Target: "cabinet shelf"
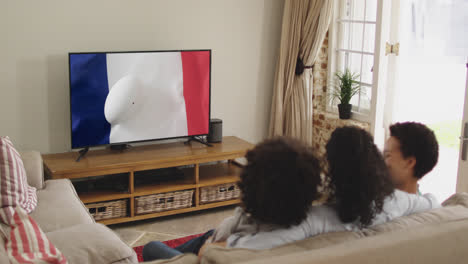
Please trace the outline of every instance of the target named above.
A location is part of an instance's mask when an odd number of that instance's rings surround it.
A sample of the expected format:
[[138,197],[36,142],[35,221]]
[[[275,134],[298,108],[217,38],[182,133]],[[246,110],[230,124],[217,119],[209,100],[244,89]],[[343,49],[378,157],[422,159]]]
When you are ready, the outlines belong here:
[[106,201],[128,198],[132,197],[130,193],[126,193],[114,191],[92,191],[94,192],[84,193],[80,193],[78,194],[83,203],[92,203]]
[[239,176],[241,172],[242,168],[235,164],[228,162],[229,163],[224,163],[212,165],[202,165],[199,170],[200,178],[198,186],[201,187],[216,185],[226,183],[233,183],[239,181]]
[[[148,183],[144,184],[135,184],[134,191],[134,196],[140,196],[161,193],[176,191],[188,189],[196,189],[195,178],[195,168],[185,168],[180,170],[183,174],[183,178],[177,177],[171,181],[166,180],[161,182],[157,182],[157,177],[155,177],[155,182]],[[140,176],[135,176],[136,178]]]

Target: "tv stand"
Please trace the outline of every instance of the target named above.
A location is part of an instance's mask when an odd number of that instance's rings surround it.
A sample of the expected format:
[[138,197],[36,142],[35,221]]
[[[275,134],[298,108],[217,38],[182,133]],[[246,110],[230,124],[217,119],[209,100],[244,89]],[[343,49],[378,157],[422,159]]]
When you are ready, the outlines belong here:
[[185,142],[184,143],[184,144],[188,144],[192,141],[195,141],[210,147],[213,147],[213,145],[204,140],[200,139],[202,138],[197,138],[196,136],[192,136]]
[[[86,179],[90,182],[95,183],[91,189],[76,188],[79,198],[90,209],[94,208],[96,215],[99,210],[119,211],[119,215],[96,221],[108,225],[203,210],[212,208],[239,204],[241,200],[239,196],[226,197],[221,200],[206,201],[205,197],[211,197],[202,195],[208,189],[215,190],[220,186],[234,184],[240,180],[241,166],[234,160],[244,156],[254,145],[236,137],[223,137],[222,142],[213,144],[208,148],[200,144],[183,144],[176,142],[148,145],[133,146],[125,151],[117,152],[107,148],[103,149],[89,150],[84,162],[75,162],[77,152],[71,152],[42,155],[46,176],[51,179]],[[139,211],[141,199],[149,198],[155,195],[164,195],[177,192],[194,192],[189,207],[169,208],[163,211],[147,212]],[[183,174],[166,175],[158,174],[153,174],[153,170],[164,168],[182,170]],[[223,187],[216,193],[223,193],[230,190]],[[82,181],[78,180],[74,182],[79,186]]]
[[110,145],[110,149],[112,150],[121,151],[128,149],[132,146],[128,144],[117,144],[115,145]]
[[89,149],[89,147],[87,147],[79,151],[79,155],[77,159],[76,158],[76,162],[79,162],[81,159],[82,158],[88,153]]

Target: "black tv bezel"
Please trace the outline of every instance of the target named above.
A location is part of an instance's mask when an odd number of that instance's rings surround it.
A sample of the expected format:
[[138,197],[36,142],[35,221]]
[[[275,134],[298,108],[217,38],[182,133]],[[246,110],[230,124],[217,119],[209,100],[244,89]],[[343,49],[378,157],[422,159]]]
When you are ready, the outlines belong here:
[[[209,124],[211,117],[211,81],[212,59],[212,49],[192,49],[188,50],[152,50],[130,51],[110,51],[88,52],[68,52],[69,84],[69,102],[70,110],[69,108],[70,116],[70,137],[71,149],[80,149],[94,147],[106,146],[121,145],[133,143],[140,143],[154,141],[159,141],[166,140],[187,138],[201,136],[207,136],[209,132]],[[90,145],[81,146],[77,147],[73,147],[72,118],[71,92],[72,87],[71,84],[71,75],[70,60],[70,56],[76,54],[97,54],[124,53],[151,53],[174,52],[190,52],[193,51],[209,51],[209,104],[208,127],[208,133],[204,134],[191,135],[174,137],[162,138],[149,139],[143,140],[130,141],[115,143],[104,144]]]

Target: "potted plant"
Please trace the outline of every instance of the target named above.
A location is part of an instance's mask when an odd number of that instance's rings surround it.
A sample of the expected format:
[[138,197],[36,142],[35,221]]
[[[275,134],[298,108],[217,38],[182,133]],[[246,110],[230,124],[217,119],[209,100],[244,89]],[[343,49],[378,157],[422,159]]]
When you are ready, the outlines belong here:
[[339,114],[340,119],[349,119],[351,116],[351,112],[352,106],[349,102],[354,95],[360,92],[361,87],[359,83],[359,75],[351,72],[347,67],[344,72],[338,71],[334,74],[335,79],[332,85],[332,91],[330,95],[332,100],[333,101],[338,99],[340,103],[338,104]]

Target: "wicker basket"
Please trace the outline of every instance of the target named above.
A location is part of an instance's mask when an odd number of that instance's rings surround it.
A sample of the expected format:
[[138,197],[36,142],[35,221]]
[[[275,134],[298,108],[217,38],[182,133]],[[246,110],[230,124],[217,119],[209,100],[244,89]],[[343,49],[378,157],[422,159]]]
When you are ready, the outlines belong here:
[[213,202],[229,200],[239,198],[240,196],[240,190],[237,185],[238,184],[232,183],[226,183],[228,184],[224,184],[213,186],[204,187],[200,189],[200,204],[204,204]]
[[135,198],[135,202],[136,214],[142,214],[158,212],[177,209],[191,207],[193,202],[193,194],[194,190],[185,190],[181,191],[150,195],[138,197]]
[[118,200],[106,202],[85,204],[89,212],[94,218],[96,220],[108,219],[115,218],[123,217],[127,216],[127,199]]

